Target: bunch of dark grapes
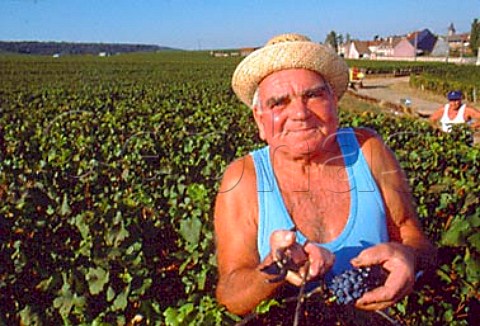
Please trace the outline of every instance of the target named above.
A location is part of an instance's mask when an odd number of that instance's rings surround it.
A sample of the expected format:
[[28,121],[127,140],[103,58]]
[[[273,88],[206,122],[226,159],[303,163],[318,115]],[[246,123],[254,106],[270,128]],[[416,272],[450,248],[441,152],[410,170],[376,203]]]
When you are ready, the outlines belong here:
[[336,303],[343,305],[352,304],[365,293],[384,284],[389,273],[379,265],[375,265],[373,266],[365,267],[348,270],[334,277],[328,286],[332,293],[336,298]]

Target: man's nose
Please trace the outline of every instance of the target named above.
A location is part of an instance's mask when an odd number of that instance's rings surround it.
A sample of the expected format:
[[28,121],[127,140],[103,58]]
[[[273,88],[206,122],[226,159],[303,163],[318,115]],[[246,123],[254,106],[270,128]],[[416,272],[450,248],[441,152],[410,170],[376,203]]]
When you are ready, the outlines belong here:
[[293,119],[304,119],[308,117],[311,113],[306,104],[304,100],[300,97],[296,97],[291,103],[290,117]]

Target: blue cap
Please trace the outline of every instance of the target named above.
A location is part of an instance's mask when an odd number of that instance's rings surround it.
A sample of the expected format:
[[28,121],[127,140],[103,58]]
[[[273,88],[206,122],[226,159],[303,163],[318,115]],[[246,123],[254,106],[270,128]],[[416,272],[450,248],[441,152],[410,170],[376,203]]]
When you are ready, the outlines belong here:
[[458,91],[450,91],[447,95],[448,100],[461,100],[463,95],[461,91],[457,90]]

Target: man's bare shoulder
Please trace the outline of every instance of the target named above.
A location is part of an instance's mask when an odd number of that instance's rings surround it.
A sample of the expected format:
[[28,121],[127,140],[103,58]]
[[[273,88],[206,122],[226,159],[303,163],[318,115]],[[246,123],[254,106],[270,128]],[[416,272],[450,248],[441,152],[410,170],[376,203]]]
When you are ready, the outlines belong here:
[[476,116],[480,114],[480,110],[472,106],[468,105],[467,105],[465,109],[468,115],[469,114]]
[[[255,238],[257,215],[258,217],[256,182],[255,170],[252,156],[248,155],[234,161],[226,168],[220,188],[217,194],[215,208],[215,225],[217,236],[224,235],[230,237],[228,240],[230,244],[234,243],[232,236],[232,231],[237,239],[244,245],[243,239],[241,237],[249,235]],[[235,232],[241,230],[243,232]]]
[[240,192],[244,193],[253,191],[255,193],[256,185],[256,178],[254,164],[251,155],[246,155],[238,159],[237,159],[229,164],[225,171],[219,191],[219,195],[224,194],[230,192],[236,193]]
[[375,146],[385,147],[385,145],[380,135],[373,129],[364,127],[359,127],[361,128],[353,128],[356,137],[358,142],[359,142],[361,148],[364,148],[368,146]]
[[397,160],[394,153],[387,145],[379,134],[375,130],[368,128],[355,128],[354,131],[365,158],[371,168],[373,173],[377,178],[387,171],[400,170]]

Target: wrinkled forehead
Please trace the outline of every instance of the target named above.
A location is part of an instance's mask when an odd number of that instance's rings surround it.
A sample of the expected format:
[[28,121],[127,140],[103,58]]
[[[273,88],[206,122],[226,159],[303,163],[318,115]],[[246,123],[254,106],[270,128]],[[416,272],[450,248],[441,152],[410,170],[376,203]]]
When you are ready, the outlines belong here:
[[301,92],[307,89],[315,88],[327,85],[327,84],[323,77],[319,73],[305,69],[287,69],[275,72],[274,72],[263,79],[259,85],[259,90],[262,97],[273,95],[286,94],[293,94]]

